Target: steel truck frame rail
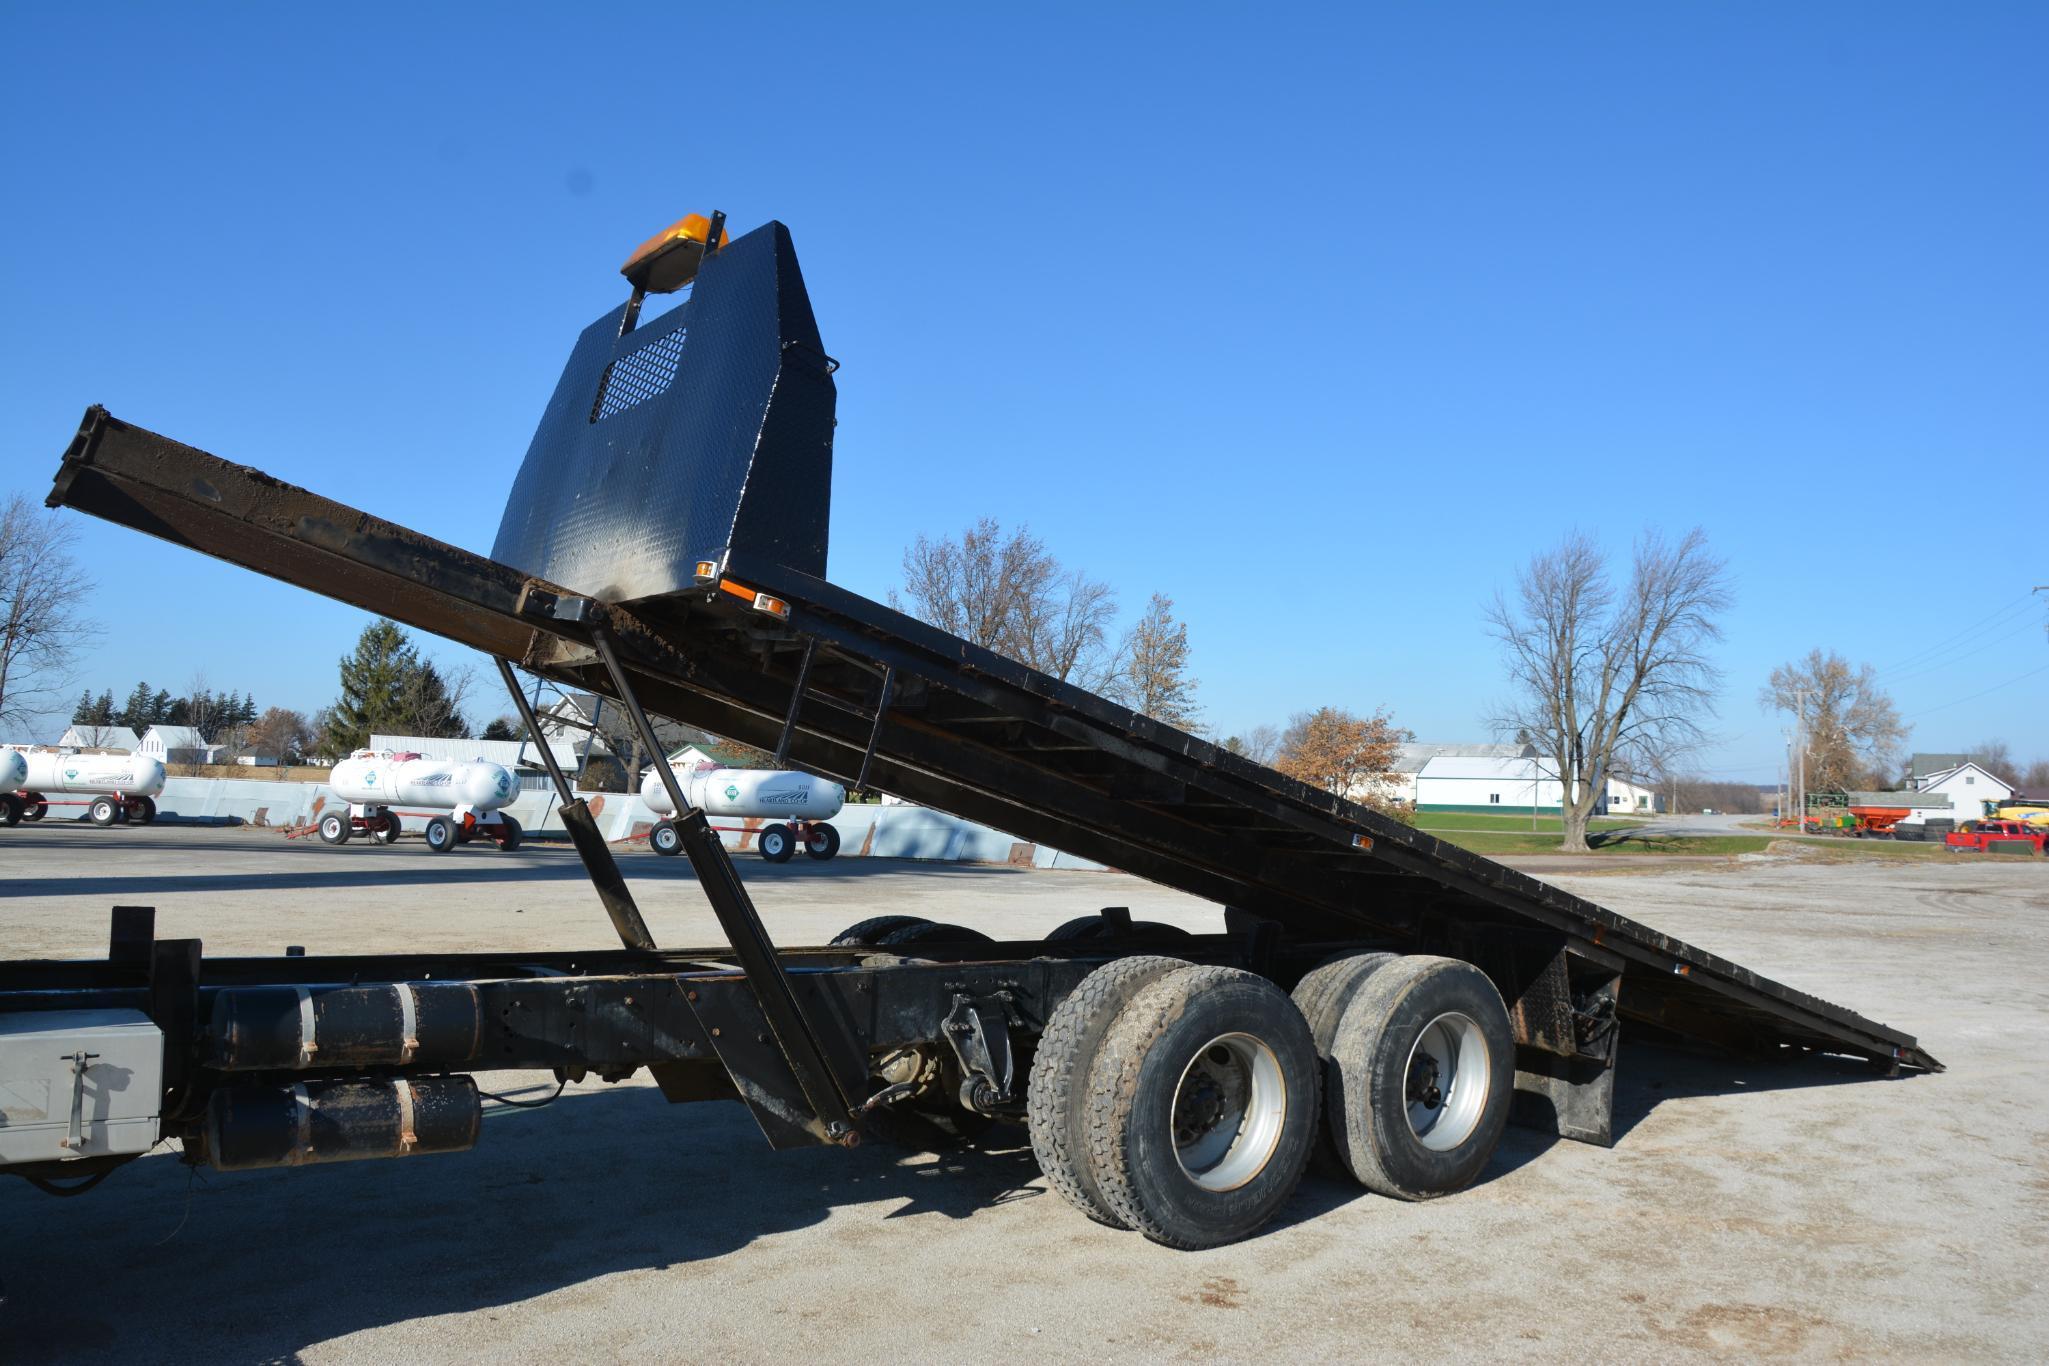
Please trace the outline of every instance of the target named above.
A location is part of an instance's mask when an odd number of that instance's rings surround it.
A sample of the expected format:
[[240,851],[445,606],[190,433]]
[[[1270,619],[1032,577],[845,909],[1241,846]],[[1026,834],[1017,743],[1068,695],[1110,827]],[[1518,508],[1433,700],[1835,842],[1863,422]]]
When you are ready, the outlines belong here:
[[[586,329],[541,422],[489,558],[451,546],[90,409],[48,499],[365,608],[492,654],[524,714],[511,665],[618,700],[656,754],[649,710],[773,752],[777,762],[957,814],[1225,905],[1227,933],[1191,937],[1108,909],[1044,941],[995,943],[965,926],[869,925],[824,948],[776,948],[716,835],[668,774],[682,841],[730,944],[659,950],[606,846],[550,761],[569,832],[624,947],[591,953],[203,960],[196,941],[155,941],[148,911],[118,907],[106,961],[0,963],[0,1011],[139,1011],[166,1039],[162,1120],[196,1159],[230,1167],[465,1148],[476,1137],[475,1071],[528,1067],[617,1079],[647,1066],[670,1100],[740,1098],[774,1145],[955,1138],[996,1117],[1026,1117],[1055,1189],[1092,1214],[1182,1247],[1242,1237],[1286,1198],[1319,1131],[1369,1188],[1418,1199],[1470,1183],[1509,1112],[1567,1137],[1607,1144],[1619,1029],[1757,1054],[1808,1051],[1861,1055],[1888,1071],[1940,1068],[1914,1039],[859,597],[825,580],[835,363],[823,352],[786,228],[774,222],[727,244],[720,216],[649,244],[688,259],[663,273],[629,261],[633,298]],[[645,328],[636,326],[645,292],[683,276],[692,297]],[[91,1156],[23,1168],[39,1180],[85,1170]]]

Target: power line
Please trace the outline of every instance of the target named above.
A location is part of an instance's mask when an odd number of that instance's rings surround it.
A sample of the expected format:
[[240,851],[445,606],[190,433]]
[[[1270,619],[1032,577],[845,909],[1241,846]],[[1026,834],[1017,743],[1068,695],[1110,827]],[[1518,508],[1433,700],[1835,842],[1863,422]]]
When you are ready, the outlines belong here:
[[1973,657],[1985,651],[2041,629],[2040,623],[2028,621],[2015,630],[1993,638],[1961,653],[1953,654],[1898,675],[1880,675],[1889,686],[1938,673],[1956,663]]
[[1878,670],[1881,677],[1890,676],[1894,671],[1912,669],[1937,656],[1954,645],[1961,644],[1980,633],[1984,628],[2001,625],[2016,618],[2036,601],[2031,592],[1997,609],[1987,617],[1938,642],[1920,649],[1897,661]]
[[1967,702],[1972,701],[2049,671],[2049,664],[2041,667],[1976,693],[1949,701],[1913,714],[1904,719],[1911,720]]

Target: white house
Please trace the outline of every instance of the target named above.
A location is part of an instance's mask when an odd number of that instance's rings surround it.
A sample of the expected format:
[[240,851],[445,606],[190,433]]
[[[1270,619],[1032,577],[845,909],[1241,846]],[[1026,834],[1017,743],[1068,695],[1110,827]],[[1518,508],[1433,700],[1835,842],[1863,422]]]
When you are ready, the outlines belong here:
[[1974,762],[1964,761],[1950,768],[1917,777],[1913,786],[1922,793],[1946,796],[1950,802],[1953,819],[1959,822],[1984,818],[1984,803],[1988,801],[2003,802],[2013,796],[2013,787]]
[[188,726],[151,725],[135,751],[164,763],[201,764],[210,763],[219,746],[209,745],[196,728]]
[[97,748],[125,750],[132,753],[139,749],[141,741],[133,729],[125,726],[107,725],[75,724],[68,728],[56,743],[58,748],[85,749]]
[[[1563,791],[1554,763],[1537,757],[1483,757],[1443,755],[1426,759],[1415,779],[1416,810],[1512,814],[1536,811],[1556,815],[1563,807]],[[1612,776],[1596,809],[1599,814],[1650,814],[1658,810],[1656,792]]]

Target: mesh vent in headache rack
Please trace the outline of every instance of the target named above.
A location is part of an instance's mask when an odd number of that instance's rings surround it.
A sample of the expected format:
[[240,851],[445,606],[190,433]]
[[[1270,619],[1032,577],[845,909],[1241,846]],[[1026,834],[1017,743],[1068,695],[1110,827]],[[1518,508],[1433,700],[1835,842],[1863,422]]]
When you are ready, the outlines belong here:
[[658,338],[635,352],[615,360],[607,367],[591,411],[589,422],[596,423],[659,396],[669,388],[678,369],[687,329],[680,328]]

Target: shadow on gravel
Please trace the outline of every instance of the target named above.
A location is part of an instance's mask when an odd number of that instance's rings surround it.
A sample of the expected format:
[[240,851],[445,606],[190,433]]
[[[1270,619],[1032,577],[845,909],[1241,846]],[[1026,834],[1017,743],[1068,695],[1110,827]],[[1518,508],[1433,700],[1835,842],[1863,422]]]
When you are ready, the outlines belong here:
[[1754,1092],[1776,1092],[1859,1082],[1885,1081],[1884,1072],[1867,1060],[1829,1055],[1797,1054],[1781,1059],[1758,1061],[1706,1052],[1696,1052],[1650,1043],[1631,1043],[1625,1039],[1618,1062],[1614,1102],[1613,1133],[1618,1145],[1662,1100]]
[[173,1157],[151,1157],[115,1173],[97,1192],[75,1200],[54,1200],[17,1181],[0,1184],[1,1361],[278,1361],[360,1330],[434,1316],[503,1309],[502,1317],[548,1312],[535,1298],[621,1272],[688,1274],[692,1265],[828,1219],[839,1206],[872,1205],[857,1220],[960,1219],[1047,1194],[1020,1127],[997,1129],[994,1149],[912,1159],[887,1147],[772,1153],[737,1102],[669,1107],[651,1087],[614,1090],[591,1085],[542,1110],[491,1110],[480,1148],[467,1154],[193,1178]]
[[[78,1200],[54,1200],[19,1182],[0,1182],[1,1361],[136,1360],[278,1361],[367,1328],[481,1310],[502,1318],[549,1312],[537,1298],[623,1272],[688,1275],[690,1266],[829,1219],[841,1207],[859,1207],[854,1222],[1001,1217],[1003,1207],[1049,1196],[1020,1126],[999,1126],[982,1149],[916,1158],[879,1145],[772,1153],[737,1102],[670,1107],[653,1088],[585,1085],[544,1110],[491,1109],[480,1148],[469,1154],[240,1174],[191,1174],[173,1158],[157,1155],[116,1172],[100,1189]],[[1621,1143],[1663,1098],[1805,1088],[1873,1078],[1871,1066],[1830,1057],[1759,1066],[1647,1045],[1625,1045],[1618,1078],[1616,1132]],[[1369,1195],[1351,1182],[1313,1173],[1266,1233],[1308,1222]],[[1480,1182],[1494,1181],[1541,1157],[1560,1139],[1512,1125]]]

